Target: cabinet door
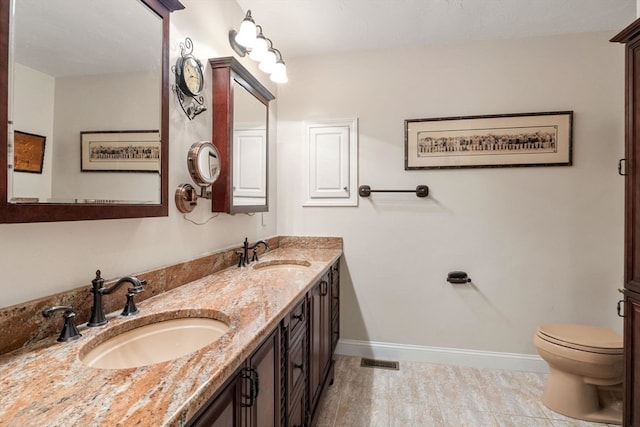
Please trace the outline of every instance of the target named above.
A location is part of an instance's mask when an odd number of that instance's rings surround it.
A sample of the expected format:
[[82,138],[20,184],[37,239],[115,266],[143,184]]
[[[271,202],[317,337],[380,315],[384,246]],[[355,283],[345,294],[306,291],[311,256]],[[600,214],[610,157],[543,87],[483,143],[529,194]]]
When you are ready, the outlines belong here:
[[291,408],[288,419],[287,426],[290,427],[306,427],[306,397],[302,389],[301,389],[291,397]]
[[309,350],[309,384],[311,408],[314,409],[318,400],[324,384],[323,383],[330,365],[331,359],[331,341],[330,292],[331,287],[328,281],[328,275],[325,275],[321,281],[310,291],[309,298],[309,317],[310,321]]
[[637,152],[640,146],[640,117],[640,103],[636,105],[640,98],[640,38],[636,38],[627,45],[627,79],[628,98],[630,102],[627,106],[627,136],[626,147],[627,169],[628,173],[625,182],[625,214],[626,218],[625,231],[625,287],[640,293],[640,158]]
[[305,195],[304,206],[357,206],[358,202],[357,179],[357,119],[350,120],[334,120],[318,122],[305,122],[305,153],[306,161],[303,162]]
[[638,296],[640,292],[640,156],[638,151],[640,147],[640,18],[610,40],[626,44],[626,128],[625,132],[626,150],[625,207],[625,269],[624,273],[626,302],[625,335],[625,365],[624,426],[640,426],[640,300]]
[[187,424],[190,427],[242,427],[241,412],[241,406],[242,378],[240,374],[236,374],[233,378],[230,383],[219,392],[203,411]]
[[280,427],[280,361],[279,330],[275,330],[253,354],[248,361],[248,369],[254,376],[256,391],[251,406],[245,408],[248,422],[246,427]]
[[625,293],[625,323],[624,327],[625,353],[625,398],[624,400],[625,426],[640,426],[640,390],[637,389],[640,382],[640,294],[626,290]]

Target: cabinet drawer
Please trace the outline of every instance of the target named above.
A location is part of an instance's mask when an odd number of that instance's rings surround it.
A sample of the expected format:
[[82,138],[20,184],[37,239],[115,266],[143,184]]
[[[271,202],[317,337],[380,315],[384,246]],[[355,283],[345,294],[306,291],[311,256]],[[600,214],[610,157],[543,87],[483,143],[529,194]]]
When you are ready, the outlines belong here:
[[290,409],[288,421],[288,427],[304,427],[307,425],[306,421],[306,400],[304,391],[304,387],[299,389],[298,389],[294,395],[291,399],[290,405]]
[[305,299],[303,299],[292,309],[289,315],[290,335],[292,337],[296,336],[301,329],[303,330],[306,328],[302,327],[306,324],[306,308]]
[[306,335],[302,335],[298,338],[291,342],[289,350],[288,369],[288,390],[292,391],[299,387],[305,380],[307,371],[306,356]]

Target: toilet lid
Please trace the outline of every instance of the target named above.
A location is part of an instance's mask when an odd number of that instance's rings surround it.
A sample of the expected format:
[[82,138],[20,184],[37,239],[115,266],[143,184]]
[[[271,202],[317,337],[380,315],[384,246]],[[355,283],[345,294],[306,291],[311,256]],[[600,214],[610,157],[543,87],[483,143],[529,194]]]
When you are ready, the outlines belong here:
[[560,345],[586,351],[611,354],[615,354],[622,353],[623,345],[623,337],[610,329],[585,325],[573,324],[545,324],[538,327],[538,334],[542,338]]

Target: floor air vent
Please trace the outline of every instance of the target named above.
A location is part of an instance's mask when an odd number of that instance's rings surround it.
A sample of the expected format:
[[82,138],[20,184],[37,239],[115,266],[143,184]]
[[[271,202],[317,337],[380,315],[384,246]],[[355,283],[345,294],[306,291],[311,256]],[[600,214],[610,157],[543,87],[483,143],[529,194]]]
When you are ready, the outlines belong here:
[[361,358],[361,367],[377,368],[393,370],[399,370],[399,362],[393,361],[378,360],[366,358]]

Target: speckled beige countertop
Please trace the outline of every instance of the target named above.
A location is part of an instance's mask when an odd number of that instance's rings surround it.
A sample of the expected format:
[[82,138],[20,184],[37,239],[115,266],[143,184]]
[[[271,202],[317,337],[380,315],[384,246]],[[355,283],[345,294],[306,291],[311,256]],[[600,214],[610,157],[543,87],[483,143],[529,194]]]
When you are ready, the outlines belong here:
[[[232,267],[138,303],[140,315],[124,318],[113,312],[106,327],[87,328],[85,323],[79,326],[83,338],[69,343],[57,343],[54,337],[0,357],[0,426],[183,426],[277,325],[295,304],[342,254],[341,249],[313,249],[277,248],[261,257],[260,262],[279,260],[307,260],[311,265],[307,268],[290,271],[253,269],[255,263],[243,268]],[[228,323],[231,329],[217,341],[193,353],[173,360],[139,368],[114,370],[92,368],[83,364],[79,358],[87,349],[124,330],[150,322],[185,316],[215,317]]]

